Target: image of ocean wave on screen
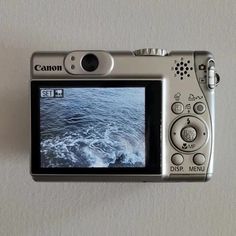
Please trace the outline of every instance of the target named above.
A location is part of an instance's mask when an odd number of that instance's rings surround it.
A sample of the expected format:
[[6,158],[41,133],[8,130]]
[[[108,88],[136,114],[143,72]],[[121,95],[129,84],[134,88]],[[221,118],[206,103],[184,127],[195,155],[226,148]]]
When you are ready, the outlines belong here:
[[40,146],[41,158],[41,167],[112,167],[145,167],[145,88],[64,88],[64,98],[40,98],[40,118],[41,140]]

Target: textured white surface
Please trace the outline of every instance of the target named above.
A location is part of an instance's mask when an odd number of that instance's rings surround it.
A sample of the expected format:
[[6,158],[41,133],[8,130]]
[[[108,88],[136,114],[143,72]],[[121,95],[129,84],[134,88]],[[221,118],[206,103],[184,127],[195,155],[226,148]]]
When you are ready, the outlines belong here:
[[[138,236],[155,235],[236,235],[236,160],[235,155],[236,141],[236,105],[236,79],[235,75],[236,61],[236,2],[219,0],[211,1],[196,0],[160,1],[143,0],[95,1],[75,1],[51,0],[40,1],[0,0],[0,153],[0,236],[28,236],[115,235],[133,235]],[[158,47],[170,49],[204,49],[214,52],[218,71],[223,79],[216,91],[216,139],[215,172],[213,179],[207,183],[171,183],[167,184],[155,183],[34,183],[29,175],[29,120],[28,101],[29,61],[32,52],[38,50],[106,49],[135,49],[144,47]]]

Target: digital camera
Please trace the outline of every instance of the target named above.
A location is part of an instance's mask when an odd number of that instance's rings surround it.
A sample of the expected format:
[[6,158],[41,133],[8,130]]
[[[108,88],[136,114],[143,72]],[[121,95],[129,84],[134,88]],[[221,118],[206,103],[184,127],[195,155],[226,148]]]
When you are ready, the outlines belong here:
[[32,55],[31,62],[31,173],[35,181],[183,181],[206,181],[210,179],[213,173],[213,168],[215,121],[214,90],[219,81],[219,77],[215,70],[215,63],[211,53],[204,51],[174,51],[168,52],[163,49],[152,49],[148,48],[134,51],[118,51],[82,50],[67,52],[37,52]]

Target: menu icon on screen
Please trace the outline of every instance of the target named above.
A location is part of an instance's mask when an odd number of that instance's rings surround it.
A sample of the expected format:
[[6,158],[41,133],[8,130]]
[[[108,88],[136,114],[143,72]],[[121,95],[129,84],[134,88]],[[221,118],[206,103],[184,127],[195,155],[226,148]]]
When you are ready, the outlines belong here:
[[40,92],[40,97],[43,98],[62,98],[64,97],[64,93],[63,89],[41,89]]

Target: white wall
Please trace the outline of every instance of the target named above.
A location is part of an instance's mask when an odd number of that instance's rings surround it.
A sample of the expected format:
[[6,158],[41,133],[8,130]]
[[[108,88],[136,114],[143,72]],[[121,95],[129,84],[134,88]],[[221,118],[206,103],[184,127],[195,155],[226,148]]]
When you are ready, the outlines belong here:
[[[0,236],[16,236],[113,235],[133,235],[138,236],[155,235],[236,235],[236,159],[235,155],[236,139],[236,105],[236,79],[235,75],[236,61],[236,1],[210,0],[180,0],[176,1],[166,0],[159,1],[145,0],[93,1],[51,0],[38,1],[0,0],[0,7],[0,200]],[[40,50],[106,49],[136,49],[144,47],[157,47],[170,49],[202,49],[212,51],[216,57],[217,68],[222,80],[216,91],[216,136],[215,173],[213,179],[207,183],[171,183],[167,184],[153,183],[34,183],[29,173],[29,128],[28,92],[30,67],[29,60],[33,51]]]

